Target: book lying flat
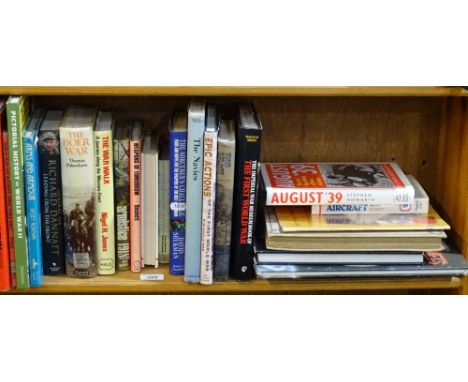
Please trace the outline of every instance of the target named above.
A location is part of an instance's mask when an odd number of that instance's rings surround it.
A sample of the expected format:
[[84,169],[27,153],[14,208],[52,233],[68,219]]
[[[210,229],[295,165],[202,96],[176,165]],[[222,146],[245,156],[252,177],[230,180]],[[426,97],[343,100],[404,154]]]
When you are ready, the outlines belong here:
[[412,231],[421,230],[447,230],[451,228],[430,205],[428,215],[383,214],[369,215],[354,215],[350,214],[336,215],[311,215],[309,207],[294,207],[282,206],[280,207],[273,207],[282,231],[288,232],[329,231],[403,231],[408,230]]
[[263,239],[257,239],[254,247],[256,258],[258,263],[271,264],[422,264],[424,259],[424,252],[399,251],[383,251],[379,252],[373,251],[336,251],[332,252],[318,251],[313,252],[297,251],[289,251],[273,250],[267,249]]
[[305,231],[299,232],[284,232],[279,223],[273,209],[265,207],[265,231],[266,245],[267,249],[282,250],[307,251],[414,251],[437,251],[445,248],[441,240],[447,237],[444,231],[439,230],[423,231],[348,231],[310,232]]
[[361,278],[372,277],[390,277],[388,278],[401,277],[462,277],[468,275],[468,264],[460,253],[453,252],[443,252],[438,254],[440,261],[433,263],[428,263],[413,265],[324,265],[298,264],[261,264],[254,258],[254,268],[258,278],[269,279],[289,279],[312,278],[346,278],[357,277]]

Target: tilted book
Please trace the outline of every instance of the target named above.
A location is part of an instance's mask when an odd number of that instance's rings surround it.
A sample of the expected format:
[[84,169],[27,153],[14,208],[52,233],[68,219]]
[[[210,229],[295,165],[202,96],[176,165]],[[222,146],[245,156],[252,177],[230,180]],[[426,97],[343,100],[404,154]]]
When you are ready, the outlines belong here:
[[65,261],[64,238],[63,220],[61,167],[60,152],[60,125],[64,115],[63,111],[57,110],[51,110],[46,113],[38,134],[39,144],[39,166],[41,185],[40,199],[41,199],[42,242],[43,270],[45,275],[56,275],[65,273]]
[[[3,133],[0,136],[0,290],[6,290],[11,287],[10,268],[8,233],[8,225],[7,208],[5,190],[5,170],[8,171],[8,169],[4,169],[3,154],[4,156],[3,145]],[[0,99],[0,131],[3,132],[4,125],[6,125],[5,103],[4,100]]]
[[114,116],[112,112],[107,112],[99,111],[97,118],[94,132],[96,192],[95,191],[96,205],[96,239],[97,261],[97,270],[99,275],[110,275],[115,273],[115,230],[114,207],[114,188],[113,165],[113,144],[112,133],[114,125]]
[[11,185],[9,151],[9,145],[8,130],[6,120],[6,112],[5,117],[2,123],[2,142],[3,154],[5,197],[7,217],[8,235],[7,237],[8,245],[10,272],[11,287],[16,288],[16,264],[14,244],[13,215]]
[[61,164],[65,237],[66,269],[67,275],[73,277],[88,278],[97,276],[96,235],[95,194],[95,174],[94,137],[93,133],[97,111],[94,109],[72,107],[67,110],[60,127]]
[[133,123],[129,144],[130,148],[129,177],[130,193],[130,268],[132,272],[140,272],[143,266],[142,249],[142,245],[141,196],[141,165],[143,137],[143,122],[136,119]]
[[27,126],[23,133],[24,174],[25,182],[27,229],[28,255],[29,267],[30,285],[36,287],[42,286],[43,281],[42,243],[41,224],[40,187],[39,157],[38,144],[38,131],[44,117],[45,111],[40,109],[35,109],[32,113]]
[[250,279],[254,276],[253,265],[253,248],[254,232],[256,213],[257,189],[262,126],[252,104],[242,104],[239,108],[237,119],[236,144],[236,158],[235,171],[232,227],[231,258],[231,267],[230,271],[233,278],[240,280],[246,280]]
[[208,105],[207,109],[206,126],[204,135],[203,176],[202,203],[201,230],[200,284],[209,285],[213,283],[213,254],[214,242],[215,220],[216,182],[217,146],[219,123],[216,107],[213,105]]
[[394,162],[387,162],[379,163],[373,162],[371,163],[267,163],[262,165],[261,171],[266,193],[266,205],[272,206],[281,205],[345,205],[368,204],[410,204],[414,202],[414,188],[399,166]]
[[130,204],[129,165],[130,158],[129,153],[129,128],[122,126],[116,128],[114,135],[114,175],[115,191],[114,195],[115,207],[116,259],[116,265],[118,270],[128,270],[130,267]]
[[170,273],[176,275],[184,275],[185,231],[186,219],[185,211],[186,205],[186,165],[187,143],[187,115],[183,112],[178,112],[173,115],[169,133],[170,159],[170,230]]
[[158,191],[159,195],[158,200],[158,245],[159,259],[160,263],[169,263],[170,251],[170,233],[169,192],[169,144],[167,140],[162,137],[160,141],[160,152],[158,164]]
[[24,96],[9,96],[7,103],[7,120],[9,135],[9,152],[10,170],[11,190],[13,210],[13,217],[14,249],[15,253],[17,289],[25,289],[29,288],[29,281],[26,227],[25,201],[23,165],[23,149],[22,136],[29,114],[29,98]]
[[144,264],[152,266],[157,268],[159,264],[158,253],[158,241],[159,237],[158,230],[158,165],[159,141],[158,136],[147,132],[144,139],[143,150],[143,184],[142,215],[143,219],[142,223],[143,239],[142,246],[143,244]]
[[186,229],[185,252],[185,261],[184,280],[188,282],[200,282],[200,255],[201,235],[202,197],[203,157],[203,136],[205,128],[205,102],[196,100],[192,100],[188,108],[187,147],[187,195],[190,195],[186,203]]
[[214,254],[214,278],[217,280],[226,280],[229,275],[229,270],[231,246],[231,234],[232,214],[234,183],[235,147],[235,125],[234,120],[221,118],[220,123],[220,127],[218,139],[218,149],[217,166],[216,189],[215,239]]
[[311,211],[312,215],[325,215],[358,214],[378,214],[382,215],[387,214],[427,214],[429,210],[429,197],[417,180],[412,176],[408,174],[408,178],[415,190],[415,197],[413,203],[403,204],[366,204],[344,205],[317,205],[311,206]]

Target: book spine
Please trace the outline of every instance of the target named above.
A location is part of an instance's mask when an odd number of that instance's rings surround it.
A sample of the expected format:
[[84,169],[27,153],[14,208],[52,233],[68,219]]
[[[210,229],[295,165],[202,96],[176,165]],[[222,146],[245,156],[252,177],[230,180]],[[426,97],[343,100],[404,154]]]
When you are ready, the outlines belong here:
[[26,199],[27,235],[30,282],[31,286],[38,287],[42,285],[43,280],[42,245],[41,226],[40,195],[38,149],[36,135],[28,135],[23,137],[24,157],[24,171],[26,195]]
[[113,160],[113,144],[111,131],[94,131],[95,158],[96,194],[96,226],[97,270],[99,275],[110,275],[115,273],[115,232],[114,209],[114,181],[112,168]]
[[[8,224],[5,183],[4,181],[5,177],[4,163],[3,158],[4,153],[3,146],[3,134],[0,137],[0,208],[0,290],[8,290],[11,286],[9,250],[8,235]],[[3,126],[5,122],[3,118],[4,114],[2,109],[2,105],[0,105],[0,127],[3,133]]]
[[130,201],[129,192],[130,188],[129,181],[129,140],[125,138],[126,139],[114,140],[114,164],[115,186],[115,218],[116,222],[115,226],[116,238],[117,270],[128,270],[130,262]]
[[173,132],[171,131],[169,135],[170,153],[170,273],[176,275],[184,275],[184,270],[185,234],[186,179],[187,132]]
[[132,272],[140,272],[142,269],[142,238],[141,215],[141,165],[142,155],[141,151],[142,147],[142,142],[139,140],[130,140],[130,161],[129,165],[130,202],[130,268]]
[[158,245],[159,253],[159,258],[161,263],[169,263],[170,249],[170,235],[169,192],[169,160],[159,160],[158,167],[158,187],[159,191],[158,206],[158,215],[159,237]]
[[61,162],[61,167],[63,198],[63,215],[65,230],[65,248],[66,270],[67,275],[71,277],[88,278],[97,277],[95,199],[95,175],[93,133],[93,127],[77,128],[62,126],[60,130]]
[[253,243],[256,211],[257,185],[261,139],[261,130],[237,128],[236,149],[235,183],[235,190],[233,202],[232,237],[231,248],[231,267],[230,271],[233,278],[240,280],[246,280],[250,279],[254,276],[253,263]]
[[5,182],[5,193],[7,218],[8,236],[7,235],[10,269],[10,273],[11,287],[16,289],[16,263],[14,243],[13,220],[12,196],[11,191],[11,185],[9,153],[8,129],[2,130],[3,142],[3,151],[4,155],[3,158]]
[[45,275],[57,275],[65,273],[64,233],[63,226],[62,187],[61,171],[59,147],[59,134],[54,132],[56,147],[56,151],[52,152],[42,149],[39,152],[39,159],[41,186],[41,200],[42,242],[43,270]]
[[218,139],[218,152],[217,167],[216,190],[216,212],[215,216],[216,220],[214,253],[214,278],[220,281],[227,280],[229,276],[229,270],[231,246],[231,233],[232,215],[234,180],[235,144],[235,140],[222,140]]
[[184,280],[188,282],[200,282],[200,264],[201,228],[200,223],[202,216],[202,200],[203,154],[204,115],[198,115],[201,113],[193,113],[189,112],[187,140],[187,195],[191,195],[186,204],[186,231],[185,254],[185,261]]
[[215,220],[216,183],[217,144],[218,131],[214,132],[206,131],[204,137],[204,150],[203,173],[202,207],[201,230],[201,245],[200,250],[201,254],[200,265],[200,284],[209,285],[213,283],[213,252],[214,242]]
[[317,205],[311,206],[311,215],[340,215],[345,214],[349,215],[372,214],[426,214],[429,210],[429,204],[427,199],[418,199],[416,198],[413,204],[367,204],[345,205]]
[[7,102],[7,116],[9,136],[9,157],[11,166],[10,170],[11,190],[13,210],[13,225],[16,271],[17,289],[25,289],[29,288],[28,258],[27,247],[24,185],[22,132],[27,118],[28,111],[24,99],[20,98],[18,102],[14,103]]

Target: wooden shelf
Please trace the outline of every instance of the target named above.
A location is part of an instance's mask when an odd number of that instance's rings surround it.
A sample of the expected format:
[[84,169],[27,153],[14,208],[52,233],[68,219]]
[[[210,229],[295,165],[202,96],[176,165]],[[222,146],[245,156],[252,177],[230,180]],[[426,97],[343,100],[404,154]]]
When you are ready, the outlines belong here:
[[168,266],[164,265],[158,269],[152,269],[146,268],[142,273],[161,273],[165,275],[165,281],[139,281],[139,274],[125,271],[112,276],[101,276],[90,279],[77,279],[64,276],[45,277],[44,286],[23,291],[10,290],[5,293],[48,294],[193,294],[230,294],[255,293],[259,294],[282,293],[300,293],[330,291],[342,292],[349,291],[374,291],[441,289],[454,289],[462,286],[462,280],[458,278],[435,278],[367,279],[355,279],[305,280],[256,280],[248,282],[238,282],[234,281],[222,282],[217,282],[210,286],[185,283],[182,276],[174,276],[169,274]]
[[102,87],[94,86],[0,86],[0,94],[8,95],[13,94],[38,95],[83,96],[205,96],[291,96],[468,96],[468,91],[461,87],[384,87],[378,86],[364,87],[360,86],[342,87],[260,87],[238,86],[195,86],[191,87],[183,86],[166,87],[146,86],[106,86]]

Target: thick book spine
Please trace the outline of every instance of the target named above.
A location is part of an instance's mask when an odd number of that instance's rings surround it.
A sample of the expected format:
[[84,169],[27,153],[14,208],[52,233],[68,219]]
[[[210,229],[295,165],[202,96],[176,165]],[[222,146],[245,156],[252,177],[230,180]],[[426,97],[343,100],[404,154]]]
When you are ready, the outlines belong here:
[[115,192],[114,196],[115,200],[115,216],[116,222],[115,226],[116,238],[116,263],[118,270],[128,270],[130,263],[130,199],[129,192],[130,188],[129,181],[129,141],[127,137],[120,139],[114,139],[114,158]]
[[187,143],[187,132],[177,132],[171,131],[169,135],[170,151],[170,245],[170,273],[176,275],[184,275],[184,269],[185,235],[185,226],[186,222],[185,217],[186,189],[186,165]]
[[201,245],[200,250],[201,254],[200,261],[200,284],[209,285],[213,283],[213,254],[214,242],[215,220],[216,183],[217,138],[218,136],[218,131],[206,131],[204,135],[204,150],[203,173],[202,207],[201,230]]
[[200,264],[201,228],[200,224],[202,213],[202,199],[203,155],[203,144],[205,124],[205,106],[204,102],[198,101],[193,101],[190,105],[188,111],[187,153],[187,195],[190,195],[186,203],[186,228],[184,280],[188,282],[200,282]]
[[9,261],[10,267],[10,273],[11,287],[16,289],[16,264],[14,244],[13,217],[12,199],[11,188],[10,166],[9,155],[8,132],[6,125],[4,129],[2,126],[3,148],[3,156],[5,188],[5,194],[7,218],[8,234],[7,238],[8,242]]
[[214,278],[220,281],[227,280],[229,276],[229,272],[231,245],[231,233],[233,198],[234,180],[235,144],[235,140],[223,139],[219,136],[218,141],[217,176],[216,181],[216,219],[214,255]]
[[[45,275],[56,275],[63,274],[65,270],[64,236],[63,221],[62,192],[62,184],[59,141],[59,133],[57,129],[55,132],[48,131],[44,133],[39,132],[39,159],[41,186],[41,200],[42,242],[43,270]],[[49,147],[46,148],[44,141],[49,141]]]
[[96,198],[96,226],[97,270],[99,275],[110,275],[115,273],[115,232],[114,209],[114,181],[112,168],[113,162],[113,142],[111,129],[104,131],[94,131],[95,154]]
[[[3,148],[3,133],[0,137],[0,290],[8,290],[11,286],[9,253],[8,232],[8,228],[7,207],[5,193],[5,174],[3,157],[4,153]],[[0,127],[3,132],[3,126],[6,121],[4,118],[3,102],[0,101]]]
[[261,130],[243,128],[239,126],[237,130],[236,145],[235,188],[233,203],[232,235],[231,250],[231,267],[230,271],[233,278],[240,280],[246,280],[250,279],[254,276],[253,263],[253,243],[256,211],[257,185],[261,139]]
[[60,129],[61,163],[64,219],[65,231],[66,275],[73,277],[88,278],[97,276],[95,197],[95,174],[93,136],[93,128],[94,122],[90,120],[88,127],[74,128],[72,124],[67,127],[67,114]]
[[141,167],[142,153],[141,155],[142,143],[140,140],[130,140],[130,162],[129,166],[130,182],[130,234],[131,238],[130,245],[130,267],[132,272],[140,272],[142,269],[142,244],[141,209]]
[[36,131],[32,134],[28,133],[23,137],[24,157],[24,169],[26,196],[26,206],[28,249],[30,284],[34,287],[38,287],[42,285],[43,281],[42,243],[41,228],[41,221],[39,171],[39,164],[37,138]]
[[158,189],[159,193],[158,204],[158,223],[159,231],[158,229],[159,238],[158,242],[159,258],[161,263],[169,263],[170,249],[170,234],[169,193],[169,158],[162,160],[160,158],[158,165]]
[[13,226],[16,269],[17,289],[29,289],[28,255],[27,250],[25,202],[23,167],[23,153],[22,134],[27,118],[29,111],[28,100],[24,97],[10,97],[7,103],[7,116],[9,136],[9,151],[11,188],[13,211]]

